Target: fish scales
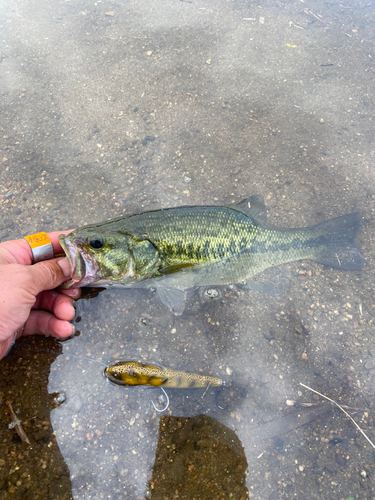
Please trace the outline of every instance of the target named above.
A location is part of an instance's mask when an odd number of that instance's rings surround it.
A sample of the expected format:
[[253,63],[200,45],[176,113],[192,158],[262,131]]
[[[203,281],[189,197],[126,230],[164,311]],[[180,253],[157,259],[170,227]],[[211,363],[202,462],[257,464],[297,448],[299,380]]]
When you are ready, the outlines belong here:
[[230,254],[236,253],[249,244],[256,234],[259,228],[256,223],[240,212],[223,207],[178,207],[154,212],[147,212],[129,217],[126,221],[126,231],[130,233],[142,231],[162,252],[162,260],[164,265],[178,264],[182,262],[193,263],[200,263],[212,261]]

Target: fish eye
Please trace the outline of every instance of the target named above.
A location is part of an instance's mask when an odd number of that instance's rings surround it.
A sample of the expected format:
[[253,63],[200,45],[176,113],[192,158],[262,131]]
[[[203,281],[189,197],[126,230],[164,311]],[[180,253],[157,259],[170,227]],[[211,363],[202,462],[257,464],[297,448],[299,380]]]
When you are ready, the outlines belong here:
[[104,245],[104,239],[99,235],[92,238],[89,243],[92,249],[96,250],[100,250]]

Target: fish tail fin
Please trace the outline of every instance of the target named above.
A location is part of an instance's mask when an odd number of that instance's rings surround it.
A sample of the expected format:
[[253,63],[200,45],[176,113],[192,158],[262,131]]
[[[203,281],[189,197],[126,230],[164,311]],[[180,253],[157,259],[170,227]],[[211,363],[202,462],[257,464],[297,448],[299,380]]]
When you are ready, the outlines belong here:
[[358,251],[355,241],[354,241],[360,227],[361,217],[361,213],[352,213],[323,222],[316,225],[311,228],[323,243],[314,257],[314,260],[321,264],[338,268],[352,270],[358,270],[362,268],[364,264],[364,259]]

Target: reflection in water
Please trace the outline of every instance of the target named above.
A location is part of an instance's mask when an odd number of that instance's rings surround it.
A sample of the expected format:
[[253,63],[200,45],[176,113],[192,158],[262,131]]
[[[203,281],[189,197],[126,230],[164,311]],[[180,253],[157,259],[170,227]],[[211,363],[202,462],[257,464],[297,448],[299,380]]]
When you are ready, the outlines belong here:
[[162,416],[159,422],[159,436],[154,465],[148,493],[145,497],[151,500],[164,500],[168,498],[181,498],[205,500],[216,500],[232,498],[236,500],[248,500],[248,490],[245,485],[247,462],[243,447],[235,432],[211,417],[203,415],[187,418]]

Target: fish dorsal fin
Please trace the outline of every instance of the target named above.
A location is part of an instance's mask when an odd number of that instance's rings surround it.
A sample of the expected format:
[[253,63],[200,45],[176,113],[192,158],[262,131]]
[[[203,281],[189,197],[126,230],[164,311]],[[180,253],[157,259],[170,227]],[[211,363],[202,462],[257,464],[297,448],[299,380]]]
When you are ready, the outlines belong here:
[[255,221],[265,226],[267,222],[267,211],[264,200],[264,196],[257,194],[244,199],[237,203],[228,207],[241,212],[248,216],[252,217]]

